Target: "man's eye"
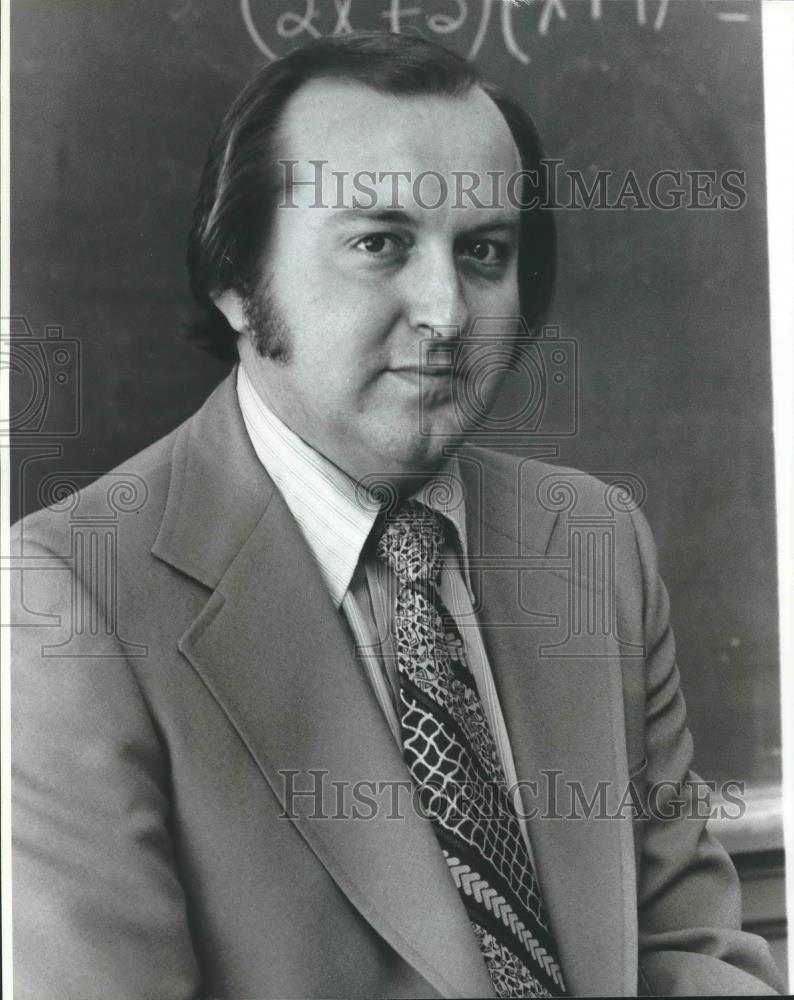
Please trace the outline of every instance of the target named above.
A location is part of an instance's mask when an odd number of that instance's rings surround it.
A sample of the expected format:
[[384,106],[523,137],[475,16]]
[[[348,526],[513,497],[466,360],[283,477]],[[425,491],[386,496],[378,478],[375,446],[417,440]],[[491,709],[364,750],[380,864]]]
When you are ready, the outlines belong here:
[[489,240],[479,240],[469,244],[465,251],[467,255],[479,264],[486,265],[495,266],[503,263],[506,255],[505,248],[502,244]]
[[359,249],[370,255],[377,256],[382,256],[401,251],[404,247],[402,241],[392,234],[384,233],[374,233],[361,238],[355,242],[354,246]]

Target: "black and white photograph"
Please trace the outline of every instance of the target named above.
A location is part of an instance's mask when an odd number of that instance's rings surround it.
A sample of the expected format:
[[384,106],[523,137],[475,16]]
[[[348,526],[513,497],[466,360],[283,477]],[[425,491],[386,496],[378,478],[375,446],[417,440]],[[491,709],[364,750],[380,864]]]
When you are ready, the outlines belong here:
[[794,379],[794,4],[783,0],[17,0],[3,5],[0,313],[2,461],[1,662],[3,995],[20,1000],[642,996],[751,996],[789,993],[785,844],[794,849],[791,815],[794,557],[792,440]]

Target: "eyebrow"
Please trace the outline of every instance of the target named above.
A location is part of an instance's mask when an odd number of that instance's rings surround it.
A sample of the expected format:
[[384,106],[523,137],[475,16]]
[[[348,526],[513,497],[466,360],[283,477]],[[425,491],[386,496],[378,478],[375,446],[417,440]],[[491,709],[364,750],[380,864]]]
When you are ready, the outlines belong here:
[[335,209],[330,218],[333,223],[342,223],[346,221],[359,221],[363,220],[411,226],[416,223],[408,213],[400,210],[388,209],[343,208],[345,209]]
[[[341,224],[352,221],[365,221],[415,227],[418,220],[409,213],[401,210],[391,209],[341,208],[334,211],[331,216],[331,221],[335,224]],[[512,235],[520,231],[520,216],[498,215],[489,220],[484,221],[466,229],[465,233],[470,235],[496,231],[502,231]]]
[[467,230],[468,233],[474,234],[484,232],[490,232],[497,230],[515,234],[520,230],[520,217],[508,216],[498,216],[493,219],[474,226]]

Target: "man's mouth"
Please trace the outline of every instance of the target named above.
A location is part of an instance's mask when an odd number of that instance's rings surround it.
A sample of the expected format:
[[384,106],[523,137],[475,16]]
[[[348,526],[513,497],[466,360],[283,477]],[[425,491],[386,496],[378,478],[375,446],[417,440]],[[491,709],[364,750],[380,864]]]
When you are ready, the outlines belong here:
[[414,366],[406,366],[390,368],[389,371],[409,377],[418,378],[432,378],[447,379],[457,374],[455,366],[441,366],[437,365],[429,366]]

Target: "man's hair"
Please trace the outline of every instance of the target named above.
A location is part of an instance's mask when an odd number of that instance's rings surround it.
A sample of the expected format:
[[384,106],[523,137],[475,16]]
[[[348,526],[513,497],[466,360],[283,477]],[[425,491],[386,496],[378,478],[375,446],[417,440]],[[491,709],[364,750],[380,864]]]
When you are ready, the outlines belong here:
[[225,115],[209,149],[194,208],[187,245],[187,263],[192,293],[204,313],[190,333],[217,357],[236,358],[236,335],[211,297],[232,289],[246,299],[256,290],[275,208],[283,193],[283,178],[279,168],[278,130],[288,101],[304,84],[314,79],[334,77],[355,81],[386,94],[410,96],[433,95],[460,96],[477,84],[490,96],[503,114],[519,151],[523,169],[537,174],[522,180],[521,204],[540,203],[535,207],[522,209],[518,264],[518,284],[522,314],[530,330],[540,326],[552,296],[555,268],[555,232],[551,210],[541,207],[546,200],[546,173],[541,164],[543,153],[533,121],[519,104],[503,91],[481,80],[474,65],[445,48],[415,35],[363,32],[314,40],[261,69],[242,90]]

